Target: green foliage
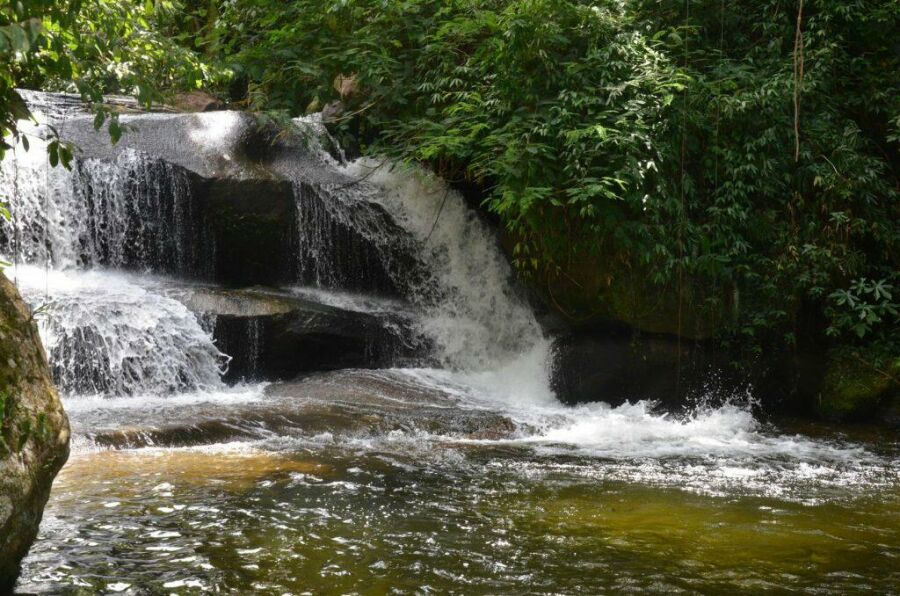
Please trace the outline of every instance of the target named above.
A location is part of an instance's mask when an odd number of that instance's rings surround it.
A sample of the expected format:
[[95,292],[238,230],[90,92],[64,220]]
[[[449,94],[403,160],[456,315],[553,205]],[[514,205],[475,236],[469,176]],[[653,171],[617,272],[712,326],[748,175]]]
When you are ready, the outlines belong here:
[[886,322],[896,324],[900,310],[900,306],[894,297],[895,287],[885,280],[872,281],[864,277],[854,281],[848,289],[837,290],[829,295],[829,304],[826,310],[831,323],[827,331],[830,336],[852,335],[855,339],[864,339],[878,329],[883,329]]

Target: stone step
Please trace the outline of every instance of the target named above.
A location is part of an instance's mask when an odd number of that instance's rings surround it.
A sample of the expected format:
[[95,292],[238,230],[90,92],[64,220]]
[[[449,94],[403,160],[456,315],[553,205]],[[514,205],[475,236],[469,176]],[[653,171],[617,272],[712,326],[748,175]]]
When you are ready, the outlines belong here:
[[398,303],[385,303],[383,310],[372,312],[357,311],[322,303],[289,292],[259,287],[235,289],[197,286],[171,289],[166,292],[197,314],[212,333],[220,350],[232,357],[225,380],[278,380],[291,379],[302,373],[350,368],[379,368],[428,364],[429,342],[416,329],[412,313],[397,311]]

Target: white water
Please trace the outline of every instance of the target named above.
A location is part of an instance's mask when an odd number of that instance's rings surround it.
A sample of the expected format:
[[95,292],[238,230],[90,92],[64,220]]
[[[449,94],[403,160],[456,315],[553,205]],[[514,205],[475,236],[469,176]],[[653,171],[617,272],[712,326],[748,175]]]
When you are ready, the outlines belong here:
[[0,246],[0,251],[23,263],[40,264],[50,263],[56,269],[99,266],[122,267],[137,262],[151,266],[166,260],[173,260],[172,268],[182,271],[188,269],[196,257],[180,236],[188,230],[191,206],[189,183],[184,173],[166,164],[146,159],[133,150],[123,151],[113,163],[90,159],[76,161],[72,170],[49,167],[44,141],[33,140],[29,152],[18,146],[13,157],[0,162],[0,186],[16,196],[10,201],[11,221],[0,221],[0,231],[5,240]]
[[465,203],[462,197],[437,178],[421,170],[364,159],[348,165],[350,175],[366,179],[380,191],[373,196],[424,248],[424,258],[440,289],[437,301],[428,287],[414,297],[426,309],[421,321],[422,332],[435,340],[443,367],[457,372],[460,380],[467,381],[510,404],[549,404],[555,401],[549,386],[550,345],[527,303],[516,291],[511,269],[500,248],[494,232]]
[[66,394],[147,395],[162,395],[191,390],[218,390],[224,387],[220,377],[229,359],[218,350],[195,316],[181,303],[144,288],[135,277],[124,273],[96,270],[49,271],[33,266],[21,265],[11,271],[23,296],[36,308],[40,334],[57,374],[57,382]]

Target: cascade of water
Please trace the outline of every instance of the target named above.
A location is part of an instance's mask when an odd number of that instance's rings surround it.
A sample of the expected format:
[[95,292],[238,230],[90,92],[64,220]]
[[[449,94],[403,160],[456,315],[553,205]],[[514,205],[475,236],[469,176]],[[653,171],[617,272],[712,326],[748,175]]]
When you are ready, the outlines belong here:
[[4,160],[0,166],[0,184],[8,184],[17,175],[16,221],[0,222],[0,253],[12,254],[14,238],[18,237],[19,258],[26,263],[36,264],[50,261],[57,268],[108,266],[200,275],[206,255],[201,255],[200,247],[204,245],[203,228],[195,223],[199,220],[198,208],[193,198],[191,179],[185,171],[159,160],[148,159],[134,151],[125,151],[113,162],[88,159],[75,161],[71,170],[60,167],[49,168],[44,147],[37,146],[26,152],[18,151],[16,160]]
[[314,186],[298,180],[293,186],[297,203],[297,246],[298,282],[318,287],[375,292],[386,294],[399,294],[403,286],[397,282],[404,278],[422,275],[413,257],[415,253],[413,244],[380,208],[352,188]]
[[51,362],[55,379],[61,390],[67,395],[130,395],[143,394],[162,395],[185,391],[220,389],[223,385],[220,378],[229,359],[217,349],[208,333],[203,330],[198,319],[179,302],[142,287],[126,274],[99,271],[85,272],[50,272],[31,266],[20,266],[17,272],[19,287],[26,300],[38,306],[39,329]]
[[554,399],[548,385],[549,345],[531,309],[512,282],[513,273],[492,230],[473,210],[469,209],[460,195],[434,176],[415,168],[388,165],[368,158],[347,165],[347,172],[371,188],[370,197],[384,206],[390,216],[412,236],[420,247],[419,254],[431,274],[425,283],[413,278],[405,281],[404,293],[425,311],[421,324],[423,332],[433,339],[443,367],[467,374],[467,380],[504,399],[527,403],[551,403]]

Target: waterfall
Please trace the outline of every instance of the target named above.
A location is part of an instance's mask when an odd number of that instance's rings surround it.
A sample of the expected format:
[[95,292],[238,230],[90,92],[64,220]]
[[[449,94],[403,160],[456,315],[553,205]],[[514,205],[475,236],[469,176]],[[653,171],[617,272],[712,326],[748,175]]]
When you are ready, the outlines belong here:
[[12,209],[16,216],[9,221],[0,220],[0,254],[12,255],[18,249],[18,256],[24,263],[50,263],[57,269],[86,268],[101,266],[204,276],[202,263],[209,262],[210,251],[201,254],[200,246],[208,246],[193,195],[191,178],[185,171],[159,160],[148,159],[132,150],[123,152],[112,162],[92,159],[76,160],[71,170],[49,167],[43,144],[34,143],[29,152],[18,148],[14,159],[4,160],[0,166],[0,186],[17,189]]
[[[195,314],[147,280],[148,272],[188,280],[287,284],[302,288],[397,298],[413,316],[415,333],[427,340],[428,351],[418,348],[420,364],[434,364],[511,400],[546,402],[553,399],[547,383],[548,346],[531,311],[515,287],[514,276],[491,229],[453,191],[425,172],[362,159],[348,164],[318,118],[299,119],[288,133],[241,113],[122,116],[130,130],[115,148],[64,98],[32,94],[28,97],[79,146],[71,170],[48,167],[43,141],[0,164],[0,184],[16,184],[15,221],[0,223],[0,254],[15,255],[20,263],[53,268],[41,283],[36,268],[19,268],[22,290],[33,302],[50,301],[40,323],[58,382],[65,392],[119,395],[172,393],[215,386],[228,358],[215,345],[216,316],[206,312]],[[248,320],[241,352],[262,353],[259,319]],[[276,234],[261,232],[261,244],[240,245],[257,220],[256,226],[278,225]],[[410,332],[387,317],[382,322],[392,335]],[[424,346],[420,340],[400,338],[401,345]],[[265,277],[260,266],[278,261]],[[293,197],[282,200],[283,188]]]
[[62,392],[67,395],[162,395],[192,391],[207,391],[223,388],[221,377],[227,366],[228,357],[220,352],[195,315],[179,302],[141,286],[138,281],[125,274],[105,271],[49,271],[31,266],[20,266],[16,272],[19,288],[26,300],[36,306],[39,330],[50,360],[54,378]]
[[[130,131],[116,147],[62,96],[27,94],[34,107],[78,146],[71,169],[49,167],[42,127],[29,128],[30,152],[20,145],[0,166],[0,185],[14,189],[13,220],[0,222],[0,254],[20,264],[13,272],[25,297],[40,310],[38,319],[57,383],[66,395],[163,395],[220,389],[229,357],[221,352],[215,338],[224,319],[213,312],[189,310],[177,286],[198,281],[279,284],[301,289],[321,304],[335,304],[334,296],[354,292],[361,296],[392,296],[398,301],[386,311],[359,306],[352,301],[336,307],[371,315],[385,331],[372,336],[385,345],[364,344],[359,353],[361,359],[385,364],[390,357],[409,363],[413,352],[421,363],[436,361],[455,368],[488,363],[477,344],[490,338],[439,336],[438,310],[446,298],[460,294],[460,287],[444,287],[433,271],[441,255],[424,250],[422,239],[391,211],[380,186],[355,180],[338,147],[316,119],[297,120],[295,130],[286,136],[265,122],[240,113],[122,116]],[[258,360],[265,351],[262,319],[253,315],[230,327],[227,343],[249,360],[244,375],[257,376]],[[477,320],[455,315],[448,325],[470,336]],[[263,245],[240,246],[250,230]],[[259,265],[279,261],[265,277]],[[238,340],[234,330],[244,329],[246,337]],[[415,312],[414,331],[406,321]],[[160,273],[174,278],[155,280]]]

